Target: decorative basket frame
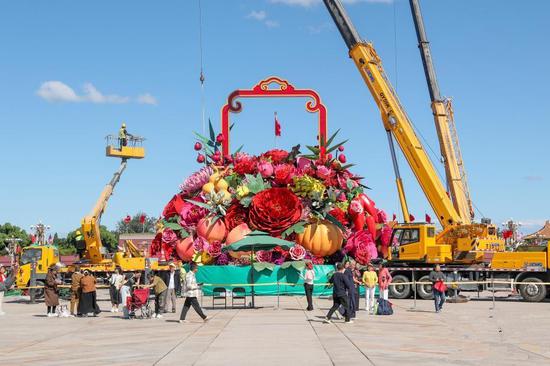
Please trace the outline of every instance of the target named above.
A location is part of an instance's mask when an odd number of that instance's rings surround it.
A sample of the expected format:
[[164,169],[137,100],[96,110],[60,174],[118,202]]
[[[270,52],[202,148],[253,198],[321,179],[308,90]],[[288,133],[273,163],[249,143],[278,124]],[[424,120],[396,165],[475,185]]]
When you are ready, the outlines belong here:
[[[319,155],[321,160],[325,160],[326,152],[327,124],[327,112],[326,108],[317,92],[311,89],[297,89],[285,79],[274,76],[262,80],[251,89],[238,89],[229,94],[227,102],[221,109],[221,128],[223,137],[222,148],[223,157],[230,155],[230,113],[240,113],[242,110],[242,103],[237,99],[246,98],[285,97],[298,97],[311,99],[305,103],[306,111],[312,113],[318,113],[318,142],[320,149]],[[270,87],[275,84],[275,88]]]

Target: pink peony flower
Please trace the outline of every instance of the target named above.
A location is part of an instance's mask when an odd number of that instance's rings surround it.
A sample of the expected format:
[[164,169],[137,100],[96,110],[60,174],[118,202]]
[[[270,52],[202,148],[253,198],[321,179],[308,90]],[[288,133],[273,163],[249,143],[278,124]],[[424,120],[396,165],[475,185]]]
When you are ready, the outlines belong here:
[[270,162],[266,161],[261,161],[257,164],[257,168],[259,172],[262,176],[263,178],[267,178],[272,176],[274,171],[273,165]]
[[[180,217],[179,221],[180,225],[187,229],[194,229],[196,226],[199,220],[206,216],[208,214],[208,210],[204,208],[198,206],[190,202],[185,202],[182,208],[179,213]],[[200,196],[192,198],[194,201],[205,202]]]
[[169,228],[165,228],[162,233],[162,242],[165,243],[170,244],[178,240],[178,238],[176,234],[173,230]]
[[200,190],[204,184],[208,182],[210,177],[213,173],[213,169],[208,165],[197,172],[194,173],[186,179],[184,181],[180,186],[180,188],[183,194],[189,196],[196,192]]
[[379,209],[377,212],[377,222],[380,223],[386,223],[387,221],[387,216],[385,212],[385,211]]
[[330,178],[333,173],[332,169],[329,168],[323,165],[319,165],[317,168],[317,172],[316,173],[317,177],[323,180]]
[[295,244],[294,247],[290,248],[289,253],[292,260],[300,260],[304,259],[305,255],[306,255],[306,251],[304,247],[298,244]]
[[368,230],[361,230],[351,234],[347,239],[344,249],[345,252],[353,256],[355,256],[358,248],[362,245],[371,245],[369,244],[375,245],[374,241],[371,234]]
[[297,167],[302,171],[307,170],[312,165],[312,161],[309,159],[303,157],[299,157],[296,159]]
[[209,245],[208,241],[202,237],[200,236],[198,236],[194,239],[193,244],[194,248],[197,252],[201,252],[207,249]]
[[382,246],[388,247],[390,244],[391,237],[392,233],[392,228],[386,225],[382,227],[380,237],[381,242]]

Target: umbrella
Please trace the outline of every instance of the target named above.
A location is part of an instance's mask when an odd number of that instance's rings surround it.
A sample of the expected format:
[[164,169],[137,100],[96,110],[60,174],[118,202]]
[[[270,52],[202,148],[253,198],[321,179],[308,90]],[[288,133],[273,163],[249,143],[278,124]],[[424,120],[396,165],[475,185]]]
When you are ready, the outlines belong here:
[[286,250],[287,250],[296,245],[292,242],[270,236],[268,233],[260,231],[253,231],[248,234],[242,239],[222,248],[223,251],[251,251],[251,280],[252,284],[251,289],[252,307],[255,307],[254,297],[255,293],[254,286],[254,272],[252,268],[253,264],[253,253],[257,250],[271,250],[278,246]]

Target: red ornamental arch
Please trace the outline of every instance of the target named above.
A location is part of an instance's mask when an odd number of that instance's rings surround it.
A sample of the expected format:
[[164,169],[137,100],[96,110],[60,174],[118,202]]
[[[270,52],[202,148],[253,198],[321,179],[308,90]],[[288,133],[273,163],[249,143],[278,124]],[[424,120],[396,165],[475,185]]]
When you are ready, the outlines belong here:
[[311,98],[305,103],[306,111],[313,113],[318,113],[318,141],[320,148],[320,158],[324,160],[326,153],[327,121],[327,113],[326,108],[317,92],[311,89],[297,89],[286,80],[273,76],[262,80],[251,89],[238,89],[232,92],[228,97],[227,103],[222,107],[221,114],[223,142],[222,143],[222,150],[223,156],[230,156],[230,113],[240,113],[242,110],[242,103],[237,99],[244,98],[286,97],[300,97]]

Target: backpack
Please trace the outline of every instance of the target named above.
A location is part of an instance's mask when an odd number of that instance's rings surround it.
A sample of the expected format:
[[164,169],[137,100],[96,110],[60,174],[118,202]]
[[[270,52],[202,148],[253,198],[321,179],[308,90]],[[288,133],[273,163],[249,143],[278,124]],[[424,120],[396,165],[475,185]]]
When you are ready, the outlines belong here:
[[378,298],[378,305],[376,313],[378,315],[392,315],[393,313],[392,304],[388,301],[382,298]]

